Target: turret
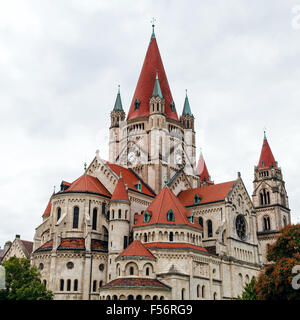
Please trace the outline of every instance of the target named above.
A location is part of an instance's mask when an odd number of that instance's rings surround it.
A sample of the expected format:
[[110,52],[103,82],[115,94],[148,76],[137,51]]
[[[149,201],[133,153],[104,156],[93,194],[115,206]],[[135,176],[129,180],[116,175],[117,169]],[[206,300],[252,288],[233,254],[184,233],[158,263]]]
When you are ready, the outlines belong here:
[[184,130],[185,152],[188,156],[190,161],[189,161],[195,170],[196,162],[196,151],[195,140],[194,121],[194,117],[191,111],[189,100],[186,91],[186,95],[182,114],[180,118],[180,122],[181,122],[184,128]]
[[128,195],[124,181],[121,174],[111,198],[110,210],[109,223],[109,237],[108,248],[109,258],[108,271],[109,281],[115,277],[115,258],[127,247],[129,243],[130,221],[130,203]]
[[253,183],[254,189],[252,197],[254,206],[256,210],[256,214],[258,235],[262,250],[263,262],[266,262],[266,258],[267,246],[273,243],[281,231],[284,226],[291,223],[289,204],[281,169],[276,162],[270,147],[265,132],[258,165],[254,168],[254,179]]
[[197,166],[197,174],[199,175],[200,185],[204,185],[213,184],[213,181],[212,181],[207,168],[205,160],[203,156],[203,154],[201,150]]
[[115,103],[113,110],[110,115],[111,119],[110,133],[109,142],[109,161],[114,163],[119,154],[120,150],[120,145],[122,137],[122,123],[125,119],[125,113],[123,109],[122,104],[120,92],[120,86],[119,86],[117,95]]

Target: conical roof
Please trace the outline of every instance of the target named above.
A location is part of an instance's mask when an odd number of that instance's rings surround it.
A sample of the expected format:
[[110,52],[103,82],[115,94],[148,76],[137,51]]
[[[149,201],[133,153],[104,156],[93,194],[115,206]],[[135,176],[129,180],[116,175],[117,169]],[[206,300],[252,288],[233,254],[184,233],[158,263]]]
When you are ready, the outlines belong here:
[[200,181],[203,182],[207,182],[211,181],[210,176],[202,153],[201,151],[200,156],[197,166],[197,172],[200,176]]
[[[135,215],[136,222],[134,226],[141,226],[158,224],[171,225],[187,225],[201,229],[203,228],[199,224],[197,219],[194,219],[194,223],[190,222],[189,217],[191,217],[192,213],[186,209],[183,205],[175,195],[168,187],[164,187],[149,206],[146,211],[147,211],[151,218],[148,222],[145,222],[143,215]],[[168,221],[168,214],[171,210],[173,213],[173,217],[172,221]]]
[[[176,120],[178,120],[176,109],[175,108],[173,113],[171,105],[173,99],[163,64],[155,36],[153,32],[147,51],[143,65],[132,101],[128,115],[128,120],[140,117],[148,117],[150,112],[149,107],[149,101],[152,96],[155,83],[156,79],[157,72],[159,76],[159,82],[161,90],[162,95],[165,100],[165,113],[167,117]],[[135,103],[136,99],[140,101],[138,108],[135,108]]]
[[155,258],[153,254],[138,240],[134,240],[118,257],[142,257]]
[[52,206],[51,203],[51,199],[50,199],[44,212],[43,215],[44,216],[50,215]]
[[105,196],[110,197],[111,195],[107,189],[105,187],[97,178],[87,174],[84,174],[72,183],[71,186],[64,192],[88,192],[100,194]]
[[277,164],[274,157],[268,142],[266,135],[264,135],[263,145],[262,148],[258,165],[259,170],[260,169],[266,169],[272,167],[277,168]]
[[129,201],[129,199],[127,191],[124,183],[124,179],[121,177],[120,177],[115,188],[111,198],[111,201]]
[[118,92],[115,103],[113,111],[119,111],[123,112],[125,110],[123,110],[121,98],[120,93],[120,88],[119,86]]
[[186,95],[184,105],[183,111],[182,115],[192,115],[191,109],[190,107],[189,100],[187,94]]

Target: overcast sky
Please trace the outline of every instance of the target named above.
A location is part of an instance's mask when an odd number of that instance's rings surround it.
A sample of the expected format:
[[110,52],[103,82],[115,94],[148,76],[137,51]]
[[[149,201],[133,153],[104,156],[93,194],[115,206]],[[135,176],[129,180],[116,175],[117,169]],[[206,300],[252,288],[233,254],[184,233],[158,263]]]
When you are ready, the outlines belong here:
[[297,26],[297,10],[292,7],[300,4],[300,0],[255,1],[191,0],[130,1],[120,0],[0,0],[0,140],[1,144],[0,207],[0,246],[18,234],[25,240],[33,240],[35,228],[42,222],[42,215],[55,185],[57,191],[62,179],[72,182],[83,173],[85,160],[89,164],[98,148],[102,158],[108,159],[108,140],[109,114],[114,104],[118,87],[120,83],[123,108],[128,111],[151,35],[151,17],[156,17],[156,36],[177,110],[181,115],[186,88],[195,120],[197,155],[201,147],[212,179],[217,183],[235,179],[239,170],[251,197],[254,167],[258,162],[262,144],[264,126],[275,158],[282,169],[288,193],[293,223],[300,222],[300,183],[299,157],[300,133],[299,129],[300,113],[300,30]]

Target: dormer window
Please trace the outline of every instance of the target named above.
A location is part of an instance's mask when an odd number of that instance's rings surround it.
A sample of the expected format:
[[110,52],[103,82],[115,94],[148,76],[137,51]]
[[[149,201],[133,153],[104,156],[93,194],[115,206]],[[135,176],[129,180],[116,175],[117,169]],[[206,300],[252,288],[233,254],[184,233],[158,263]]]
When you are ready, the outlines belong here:
[[190,223],[194,224],[194,214],[193,214],[189,217],[188,218],[190,222]]
[[175,112],[175,104],[173,100],[170,104],[171,110],[173,112]]
[[149,222],[151,218],[151,217],[147,211],[145,211],[144,216],[144,222]]
[[174,211],[173,213],[172,209],[170,209],[167,214],[167,221],[171,221],[174,222],[175,220]]
[[265,162],[263,161],[262,161],[261,166],[264,167],[265,166]]
[[195,193],[194,199],[194,203],[195,205],[199,204],[200,200],[201,200],[199,196],[196,194]]
[[134,110],[138,110],[140,105],[140,100],[138,99],[136,99],[134,103]]
[[135,185],[135,186],[139,192],[142,192],[142,184],[140,180],[138,183],[138,184]]

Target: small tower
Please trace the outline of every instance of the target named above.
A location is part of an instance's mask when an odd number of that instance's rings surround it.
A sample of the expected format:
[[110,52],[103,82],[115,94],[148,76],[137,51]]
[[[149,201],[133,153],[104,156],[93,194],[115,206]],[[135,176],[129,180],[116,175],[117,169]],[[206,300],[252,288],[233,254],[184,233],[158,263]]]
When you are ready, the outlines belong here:
[[254,191],[252,197],[254,206],[256,210],[257,228],[257,232],[262,252],[263,262],[266,263],[266,259],[267,247],[274,242],[280,233],[281,229],[286,225],[291,223],[289,204],[281,169],[276,162],[270,147],[265,132],[264,137],[263,144],[258,165],[254,168],[254,182],[253,180]]
[[194,117],[191,111],[189,100],[187,94],[187,90],[185,99],[184,104],[182,115],[180,118],[180,122],[181,122],[184,128],[184,130],[185,152],[189,158],[192,165],[195,170],[196,162],[196,151],[195,140],[194,121]]
[[110,131],[109,144],[109,161],[111,162],[115,162],[115,161],[118,156],[120,151],[120,147],[122,136],[122,127],[122,123],[125,119],[125,113],[123,109],[122,104],[120,92],[120,86],[119,86],[117,95],[114,107],[112,112],[111,113],[111,125],[109,131]]
[[109,223],[109,234],[108,251],[109,255],[108,268],[108,280],[112,280],[115,276],[115,258],[127,247],[129,243],[130,221],[130,203],[127,191],[121,174],[111,198],[110,210]]
[[198,186],[207,185],[213,184],[213,181],[212,181],[207,168],[203,155],[201,150],[197,166],[197,173],[200,177],[199,181],[200,183],[201,184]]

